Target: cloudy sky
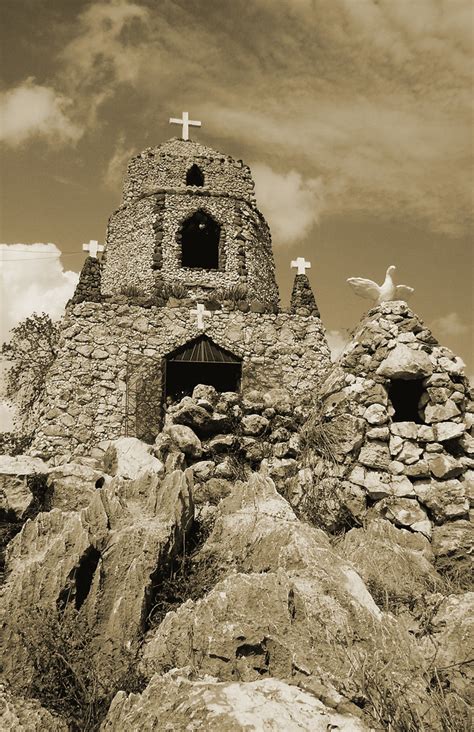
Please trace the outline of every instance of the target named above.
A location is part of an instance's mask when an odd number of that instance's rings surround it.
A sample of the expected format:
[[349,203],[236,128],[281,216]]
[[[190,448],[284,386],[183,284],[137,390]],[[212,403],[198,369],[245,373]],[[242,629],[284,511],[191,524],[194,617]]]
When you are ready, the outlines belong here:
[[46,309],[56,317],[74,285],[84,258],[80,246],[91,238],[103,240],[108,217],[120,200],[120,181],[127,158],[178,133],[167,121],[185,110],[204,124],[194,137],[251,165],[257,185],[257,199],[272,228],[278,279],[285,304],[291,285],[290,260],[301,255],[312,261],[310,277],[332,344],[340,343],[367,307],[344,282],[348,276],[363,276],[382,281],[387,265],[397,264],[399,282],[416,288],[411,304],[440,340],[460,354],[474,374],[472,343],[473,288],[472,217],[472,94],[473,8],[469,0],[109,0],[4,0],[0,14],[4,61],[2,82],[1,201],[4,281],[3,326],[6,330],[31,310]]

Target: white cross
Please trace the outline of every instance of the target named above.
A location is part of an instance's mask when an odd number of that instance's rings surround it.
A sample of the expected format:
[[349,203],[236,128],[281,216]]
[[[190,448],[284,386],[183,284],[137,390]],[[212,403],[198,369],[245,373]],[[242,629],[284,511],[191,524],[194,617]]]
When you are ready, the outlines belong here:
[[192,309],[190,313],[196,314],[197,318],[197,325],[199,329],[204,329],[204,321],[203,316],[211,315],[210,311],[205,309],[204,305],[200,303],[197,303],[196,309]]
[[303,274],[304,276],[306,273],[306,269],[311,268],[311,264],[308,260],[307,262],[303,257],[299,257],[295,260],[291,261],[291,268],[297,268],[297,274],[299,275]]
[[182,139],[187,140],[189,139],[189,126],[201,127],[201,121],[189,120],[189,116],[188,112],[182,112],[182,119],[174,118],[170,118],[169,121],[170,124],[178,124],[182,125]]
[[90,243],[83,243],[83,250],[89,252],[89,256],[94,257],[92,258],[97,258],[97,252],[104,252],[104,246],[100,244],[95,240],[90,240]]

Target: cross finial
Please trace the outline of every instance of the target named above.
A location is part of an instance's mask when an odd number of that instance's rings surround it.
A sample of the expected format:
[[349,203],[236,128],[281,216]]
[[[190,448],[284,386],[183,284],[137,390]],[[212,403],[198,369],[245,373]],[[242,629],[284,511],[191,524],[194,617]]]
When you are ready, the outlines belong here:
[[170,118],[169,121],[170,124],[178,124],[182,125],[182,140],[189,140],[189,127],[192,126],[197,127],[201,127],[201,121],[189,120],[189,112],[182,112],[182,119],[174,118]]
[[93,258],[97,258],[97,252],[104,252],[104,245],[99,244],[97,240],[90,240],[90,243],[83,243],[83,250],[89,252],[89,256]]
[[291,268],[297,268],[297,275],[306,275],[306,269],[311,268],[311,264],[308,260],[307,262],[303,257],[299,257],[295,260],[291,261]]
[[197,318],[197,325],[199,329],[204,329],[204,316],[211,315],[210,311],[205,309],[204,305],[201,303],[196,303],[196,309],[192,309],[190,313],[196,314]]

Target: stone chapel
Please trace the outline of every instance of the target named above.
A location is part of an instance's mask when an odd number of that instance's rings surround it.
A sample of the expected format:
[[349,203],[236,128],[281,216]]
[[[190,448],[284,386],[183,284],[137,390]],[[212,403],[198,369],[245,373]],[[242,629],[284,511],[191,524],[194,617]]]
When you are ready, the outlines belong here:
[[285,386],[296,400],[316,390],[330,364],[330,354],[316,302],[303,267],[296,275],[290,307],[280,308],[269,228],[256,203],[251,170],[243,163],[192,140],[174,138],[155,148],[146,149],[130,160],[124,182],[122,204],[109,218],[103,257],[87,256],[76,291],[63,318],[59,354],[48,375],[43,409],[34,444],[35,450],[46,455],[68,450],[74,454],[87,454],[93,446],[123,435],[153,441],[161,428],[166,404],[190,392],[197,383],[209,383],[220,391],[241,391]]

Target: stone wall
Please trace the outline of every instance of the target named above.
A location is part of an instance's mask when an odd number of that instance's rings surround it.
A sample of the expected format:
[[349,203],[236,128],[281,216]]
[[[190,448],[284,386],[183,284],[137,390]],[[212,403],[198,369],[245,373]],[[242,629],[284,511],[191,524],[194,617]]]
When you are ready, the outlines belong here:
[[[33,446],[34,453],[47,455],[68,451],[75,455],[88,454],[92,445],[126,434],[134,435],[137,386],[140,380],[151,378],[159,385],[163,357],[179,346],[201,334],[189,307],[145,308],[123,304],[82,303],[69,310],[63,322],[60,352],[48,375],[43,410]],[[297,401],[313,394],[330,365],[330,356],[322,324],[318,318],[293,315],[231,311],[221,309],[207,317],[204,332],[218,344],[243,359],[242,374],[242,391],[253,388],[264,390],[278,386],[288,388]]]

